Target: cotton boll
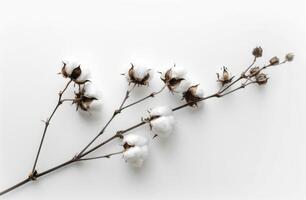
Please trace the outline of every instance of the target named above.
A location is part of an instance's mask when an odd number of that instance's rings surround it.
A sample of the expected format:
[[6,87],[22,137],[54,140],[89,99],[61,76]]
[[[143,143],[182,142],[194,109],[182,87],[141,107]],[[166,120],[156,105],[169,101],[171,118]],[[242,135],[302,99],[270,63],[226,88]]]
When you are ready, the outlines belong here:
[[173,131],[175,123],[174,117],[172,115],[173,111],[172,110],[169,106],[159,106],[161,107],[157,107],[151,110],[149,118],[147,118],[147,120],[149,123],[151,130],[157,135],[163,137],[168,137]]
[[130,134],[125,136],[124,135],[123,142],[124,143],[128,143],[126,144],[137,146],[141,146],[148,145],[148,138],[143,136],[141,136],[134,134]]
[[162,80],[171,92],[175,92],[180,93],[186,91],[190,85],[190,80],[189,82],[186,78],[186,73],[185,69],[177,67],[172,67],[164,73],[162,74],[161,78]]
[[199,84],[195,84],[197,85],[193,85],[189,87],[187,91],[183,93],[183,99],[185,99],[189,106],[197,106],[197,103],[202,100],[203,96],[204,96],[204,92],[203,91],[199,86]]
[[98,100],[97,96],[95,93],[91,83],[86,83],[82,85],[79,85],[79,87],[77,87],[77,91],[75,91],[75,97],[73,103],[76,104],[76,108],[77,110],[80,108],[85,111],[90,111],[88,110],[92,108],[91,107],[94,101]]
[[143,157],[142,156],[142,151],[141,147],[135,146],[137,147],[134,147],[130,148],[123,153],[123,157],[125,161],[132,165],[136,167],[141,167],[143,164],[145,158]]
[[123,156],[124,160],[133,166],[137,167],[141,167],[142,166],[144,161],[147,157],[148,155],[148,139],[145,137],[134,134],[129,134],[131,135],[124,136],[123,141],[124,145],[123,146],[125,150],[124,149]]
[[158,135],[158,136],[163,137],[169,137],[173,131],[174,129],[174,123],[175,125],[174,117],[172,116],[164,116],[155,119],[151,121],[150,122],[151,128],[152,126],[152,131]]
[[79,84],[83,84],[88,81],[89,77],[89,70],[86,68],[85,68],[78,63],[76,62],[72,62],[66,61],[62,63],[64,64],[61,70],[61,74],[62,74],[64,78],[69,78],[75,82],[75,83]]
[[150,111],[150,117],[163,116],[173,115],[172,114],[172,109],[168,106],[159,106],[161,107],[157,107],[151,110]]
[[125,75],[129,84],[132,83],[136,84],[137,85],[148,85],[153,75],[153,73],[151,73],[151,70],[145,67],[139,66],[134,66],[132,63],[132,66]]

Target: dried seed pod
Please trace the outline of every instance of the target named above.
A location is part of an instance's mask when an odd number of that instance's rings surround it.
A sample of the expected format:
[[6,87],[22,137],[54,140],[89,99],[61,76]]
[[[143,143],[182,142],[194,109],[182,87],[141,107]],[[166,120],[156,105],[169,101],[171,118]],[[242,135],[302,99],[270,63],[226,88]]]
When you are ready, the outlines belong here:
[[254,48],[252,52],[252,53],[256,58],[261,57],[262,57],[263,51],[263,50],[260,46],[255,48]]
[[294,54],[292,53],[288,53],[287,55],[286,53],[285,60],[289,62],[293,61],[294,57]]
[[270,62],[271,65],[278,65],[279,63],[279,58],[275,56],[276,57],[271,58],[269,62]]
[[256,82],[260,85],[266,84],[268,80],[268,78],[266,74],[262,73],[261,73],[257,75],[256,78]]
[[252,67],[249,72],[251,74],[248,76],[253,77],[259,74],[260,72],[260,67],[256,66],[258,67]]

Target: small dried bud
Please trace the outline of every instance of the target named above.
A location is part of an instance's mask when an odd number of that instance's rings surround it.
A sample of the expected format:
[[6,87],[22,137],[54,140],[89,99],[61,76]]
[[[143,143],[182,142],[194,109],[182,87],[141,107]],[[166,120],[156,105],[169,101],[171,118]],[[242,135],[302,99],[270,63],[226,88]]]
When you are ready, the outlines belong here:
[[197,106],[197,102],[202,99],[204,95],[203,90],[198,88],[199,85],[196,85],[189,87],[187,91],[183,93],[183,99],[185,99],[188,104],[189,102],[189,105],[193,107],[193,106]]
[[258,75],[260,72],[260,67],[256,66],[258,67],[252,67],[250,70],[250,77],[252,77]]
[[88,111],[90,108],[93,101],[98,100],[95,96],[88,94],[90,93],[86,90],[88,89],[85,84],[83,87],[79,89],[79,91],[75,93],[75,97],[73,103],[74,104],[76,104],[76,110],[78,110],[80,108],[85,111]]
[[260,47],[257,47],[253,49],[252,53],[256,58],[261,57],[262,57],[263,51],[264,50]]
[[136,145],[131,145],[126,142],[123,144],[124,151],[125,150],[126,150],[130,148],[135,146]]
[[226,67],[224,67],[222,68],[220,73],[217,73],[217,79],[218,79],[217,81],[221,83],[223,84],[221,85],[224,85],[231,82],[234,77],[232,76],[231,75]]
[[279,58],[275,56],[276,57],[271,58],[269,62],[270,62],[271,65],[278,65],[279,63]]
[[130,69],[129,69],[127,74],[126,75],[127,79],[129,83],[129,84],[133,83],[137,85],[148,85],[149,83],[149,79],[151,78],[150,69],[149,69],[142,67],[136,67],[132,64],[130,65],[132,65]]
[[290,62],[293,61],[294,57],[294,54],[292,53],[288,53],[285,57],[286,61]]
[[261,73],[256,76],[256,80],[259,85],[266,84],[268,80],[268,78],[266,74],[262,73]]

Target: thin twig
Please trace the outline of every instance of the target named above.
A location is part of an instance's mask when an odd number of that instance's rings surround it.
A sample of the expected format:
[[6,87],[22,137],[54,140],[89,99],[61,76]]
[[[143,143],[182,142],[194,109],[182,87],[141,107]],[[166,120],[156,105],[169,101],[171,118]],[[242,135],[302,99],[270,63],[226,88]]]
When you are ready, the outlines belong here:
[[101,156],[86,158],[79,159],[76,161],[83,161],[92,160],[104,158],[109,158],[114,155],[122,154],[124,151],[120,151],[118,152],[112,153]]
[[121,108],[121,111],[127,108],[135,105],[149,98],[155,97],[157,95],[163,91],[166,87],[166,85],[164,85],[159,91],[155,92],[153,92],[145,97],[140,99],[136,101]]
[[125,96],[118,109],[114,111],[114,112],[110,119],[109,120],[98,134],[83,148],[77,156],[77,157],[81,157],[81,156],[95,141],[104,133],[106,129],[115,117],[117,115],[121,112],[122,108],[124,105],[126,101],[129,97],[130,94],[135,87],[135,83],[132,88],[127,90]]
[[63,90],[59,92],[59,95],[57,104],[49,117],[45,122],[45,126],[41,140],[39,146],[36,156],[33,166],[32,170],[32,174],[34,174],[35,173],[36,167],[41,150],[45,137],[47,130],[49,126],[51,120],[54,115],[59,107],[63,102],[62,100],[62,96],[67,89],[70,84],[71,84],[72,80],[70,80],[66,85],[64,89]]
[[165,86],[162,87],[159,91],[155,92],[154,92],[143,98],[125,106],[124,105],[129,96],[131,91],[135,88],[135,84],[134,84],[132,89],[128,90],[127,91],[125,96],[120,106],[117,110],[115,110],[111,118],[110,119],[102,129],[99,133],[99,134],[94,137],[78,155],[79,158],[94,142],[95,141],[103,134],[108,126],[115,117],[118,114],[125,109],[126,109],[139,103],[151,97],[153,97],[157,95],[162,92],[165,88]]

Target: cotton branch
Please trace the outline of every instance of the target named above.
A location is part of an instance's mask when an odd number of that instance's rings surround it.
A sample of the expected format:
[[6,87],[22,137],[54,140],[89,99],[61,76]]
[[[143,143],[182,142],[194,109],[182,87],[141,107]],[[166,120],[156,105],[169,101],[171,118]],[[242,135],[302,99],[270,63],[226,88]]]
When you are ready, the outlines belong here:
[[[89,103],[94,100],[84,94],[84,88],[81,88],[80,84],[85,84],[85,82],[81,82],[78,79],[81,73],[80,65],[69,71],[65,62],[62,71],[63,76],[69,78],[79,85],[79,92],[76,99],[62,99],[62,93],[64,93],[71,81],[67,85],[64,90],[60,94],[58,104],[47,121],[46,120],[46,125],[40,145],[34,165],[31,175],[22,181],[7,189],[1,192],[0,196],[25,184],[78,161],[82,161],[93,160],[103,158],[108,158],[114,155],[123,154],[128,151],[143,148],[138,152],[146,153],[146,141],[139,139],[137,141],[130,135],[125,134],[148,123],[152,127],[152,121],[162,117],[169,117],[166,109],[155,111],[156,115],[151,113],[149,118],[142,120],[138,123],[125,129],[117,131],[115,134],[94,147],[89,148],[94,141],[100,136],[101,136],[117,114],[119,114],[122,110],[135,105],[160,93],[167,87],[172,92],[177,92],[180,84],[188,82],[186,80],[185,73],[177,68],[175,66],[167,71],[161,78],[165,85],[161,90],[152,93],[139,100],[125,106],[124,105],[129,97],[131,91],[128,90],[121,104],[117,110],[115,110],[112,116],[95,138],[76,156],[69,160],[42,172],[37,172],[35,169],[41,147],[50,121],[60,104],[65,101],[73,101],[84,110],[88,110],[88,101]],[[262,56],[263,49],[258,47],[253,50],[254,61],[235,79],[229,74],[228,69],[224,67],[221,73],[217,74],[218,80],[221,84],[221,88],[216,92],[210,95],[200,97],[198,89],[198,85],[191,85],[183,94],[183,98],[187,103],[180,105],[169,110],[173,112],[189,106],[196,106],[199,102],[214,98],[220,98],[233,93],[250,85],[256,84],[261,85],[266,84],[268,80],[267,76],[263,71],[270,67],[280,65],[293,60],[293,54],[287,54],[284,61],[280,62],[276,56],[269,60],[269,64],[262,67],[253,67],[257,59]],[[150,78],[149,70],[140,70],[132,64],[132,66],[126,75],[130,84],[134,84],[133,88],[137,85],[147,85]],[[125,143],[123,146],[125,150],[101,156],[84,158],[88,155],[104,146],[117,138],[123,139]]]

